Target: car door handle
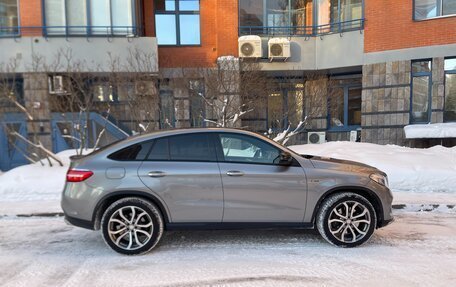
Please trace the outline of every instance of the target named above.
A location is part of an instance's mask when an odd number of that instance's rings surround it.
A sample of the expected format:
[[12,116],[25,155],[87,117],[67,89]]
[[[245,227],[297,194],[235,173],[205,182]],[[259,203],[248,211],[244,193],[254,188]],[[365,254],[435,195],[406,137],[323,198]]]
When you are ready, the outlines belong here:
[[239,171],[228,171],[225,173],[229,176],[243,176],[244,174],[243,172]]
[[166,176],[166,173],[161,171],[152,171],[148,173],[148,176],[151,177],[162,177]]

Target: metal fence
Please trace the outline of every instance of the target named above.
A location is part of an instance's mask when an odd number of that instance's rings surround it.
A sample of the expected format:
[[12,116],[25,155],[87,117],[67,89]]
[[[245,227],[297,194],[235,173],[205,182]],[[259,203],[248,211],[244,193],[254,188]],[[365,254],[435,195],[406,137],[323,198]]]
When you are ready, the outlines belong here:
[[282,36],[305,37],[320,36],[329,34],[349,32],[349,31],[364,30],[365,19],[357,19],[348,21],[338,22],[320,25],[308,26],[239,26],[239,35],[247,35],[270,36]]

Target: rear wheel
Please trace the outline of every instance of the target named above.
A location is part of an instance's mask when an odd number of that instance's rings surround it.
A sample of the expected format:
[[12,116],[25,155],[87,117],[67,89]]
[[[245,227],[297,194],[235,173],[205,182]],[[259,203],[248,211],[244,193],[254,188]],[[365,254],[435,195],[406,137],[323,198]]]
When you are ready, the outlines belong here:
[[377,219],[375,210],[370,202],[364,197],[354,193],[346,192],[333,195],[324,200],[318,212],[316,221],[317,229],[324,239],[337,246],[344,247],[355,247],[360,245],[370,239],[375,229]]
[[162,217],[158,208],[153,204],[146,200],[140,198],[131,197],[120,199],[109,206],[102,216],[101,226],[103,238],[107,245],[117,252],[122,254],[131,255],[143,254],[154,248],[159,241],[162,235],[164,226]]

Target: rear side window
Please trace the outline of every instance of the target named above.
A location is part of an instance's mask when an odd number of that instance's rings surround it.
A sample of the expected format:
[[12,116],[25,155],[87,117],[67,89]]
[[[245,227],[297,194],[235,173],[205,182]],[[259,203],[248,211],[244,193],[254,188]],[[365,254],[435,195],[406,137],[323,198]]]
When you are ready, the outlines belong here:
[[151,141],[147,142],[144,142],[132,145],[115,152],[108,156],[108,158],[113,160],[120,161],[141,161],[145,159],[152,145]]
[[154,144],[150,153],[147,159],[147,160],[154,161],[158,161],[169,160],[168,138],[161,138],[154,141]]
[[216,161],[216,158],[214,150],[210,142],[208,134],[188,134],[186,135],[182,135],[169,137],[169,143],[170,159],[174,161]]

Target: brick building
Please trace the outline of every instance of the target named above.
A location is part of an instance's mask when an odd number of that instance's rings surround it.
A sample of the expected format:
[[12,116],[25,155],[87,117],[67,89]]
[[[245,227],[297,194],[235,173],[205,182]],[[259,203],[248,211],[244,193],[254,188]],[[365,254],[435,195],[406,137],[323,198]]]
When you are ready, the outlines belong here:
[[[432,144],[432,139],[410,141],[405,139],[403,127],[410,124],[456,122],[456,0],[145,0],[0,0],[0,60],[4,83],[11,82],[10,89],[22,104],[34,113],[33,120],[26,118],[11,104],[1,100],[0,154],[7,154],[0,168],[7,169],[25,160],[15,152],[15,146],[6,135],[5,123],[29,137],[38,137],[50,150],[59,151],[71,146],[65,136],[71,128],[54,104],[62,87],[65,83],[65,68],[55,64],[56,55],[65,51],[85,66],[77,72],[95,74],[97,79],[85,80],[94,100],[93,133],[99,130],[101,110],[109,103],[111,136],[128,134],[138,129],[137,123],[147,116],[152,123],[151,130],[173,127],[209,126],[199,116],[208,108],[205,104],[192,99],[190,88],[197,85],[203,94],[205,89],[204,77],[183,75],[188,71],[217,69],[217,58],[232,55],[258,64],[264,76],[280,84],[274,91],[266,91],[258,97],[256,110],[245,115],[240,125],[261,132],[272,130],[278,131],[303,119],[310,108],[305,100],[317,91],[327,104],[310,122],[306,130],[294,142],[307,142],[310,132],[317,132],[326,140],[348,140],[352,131],[356,131],[361,141],[385,144],[410,144],[421,146]],[[132,50],[147,55],[148,64],[141,68],[141,78],[127,66]],[[116,72],[136,75],[127,83],[103,81],[112,73],[112,58],[118,59]],[[129,99],[141,96],[143,103],[137,107],[131,105]],[[17,63],[13,72],[6,69],[13,59]],[[454,144],[453,139],[444,139],[445,144]]]

